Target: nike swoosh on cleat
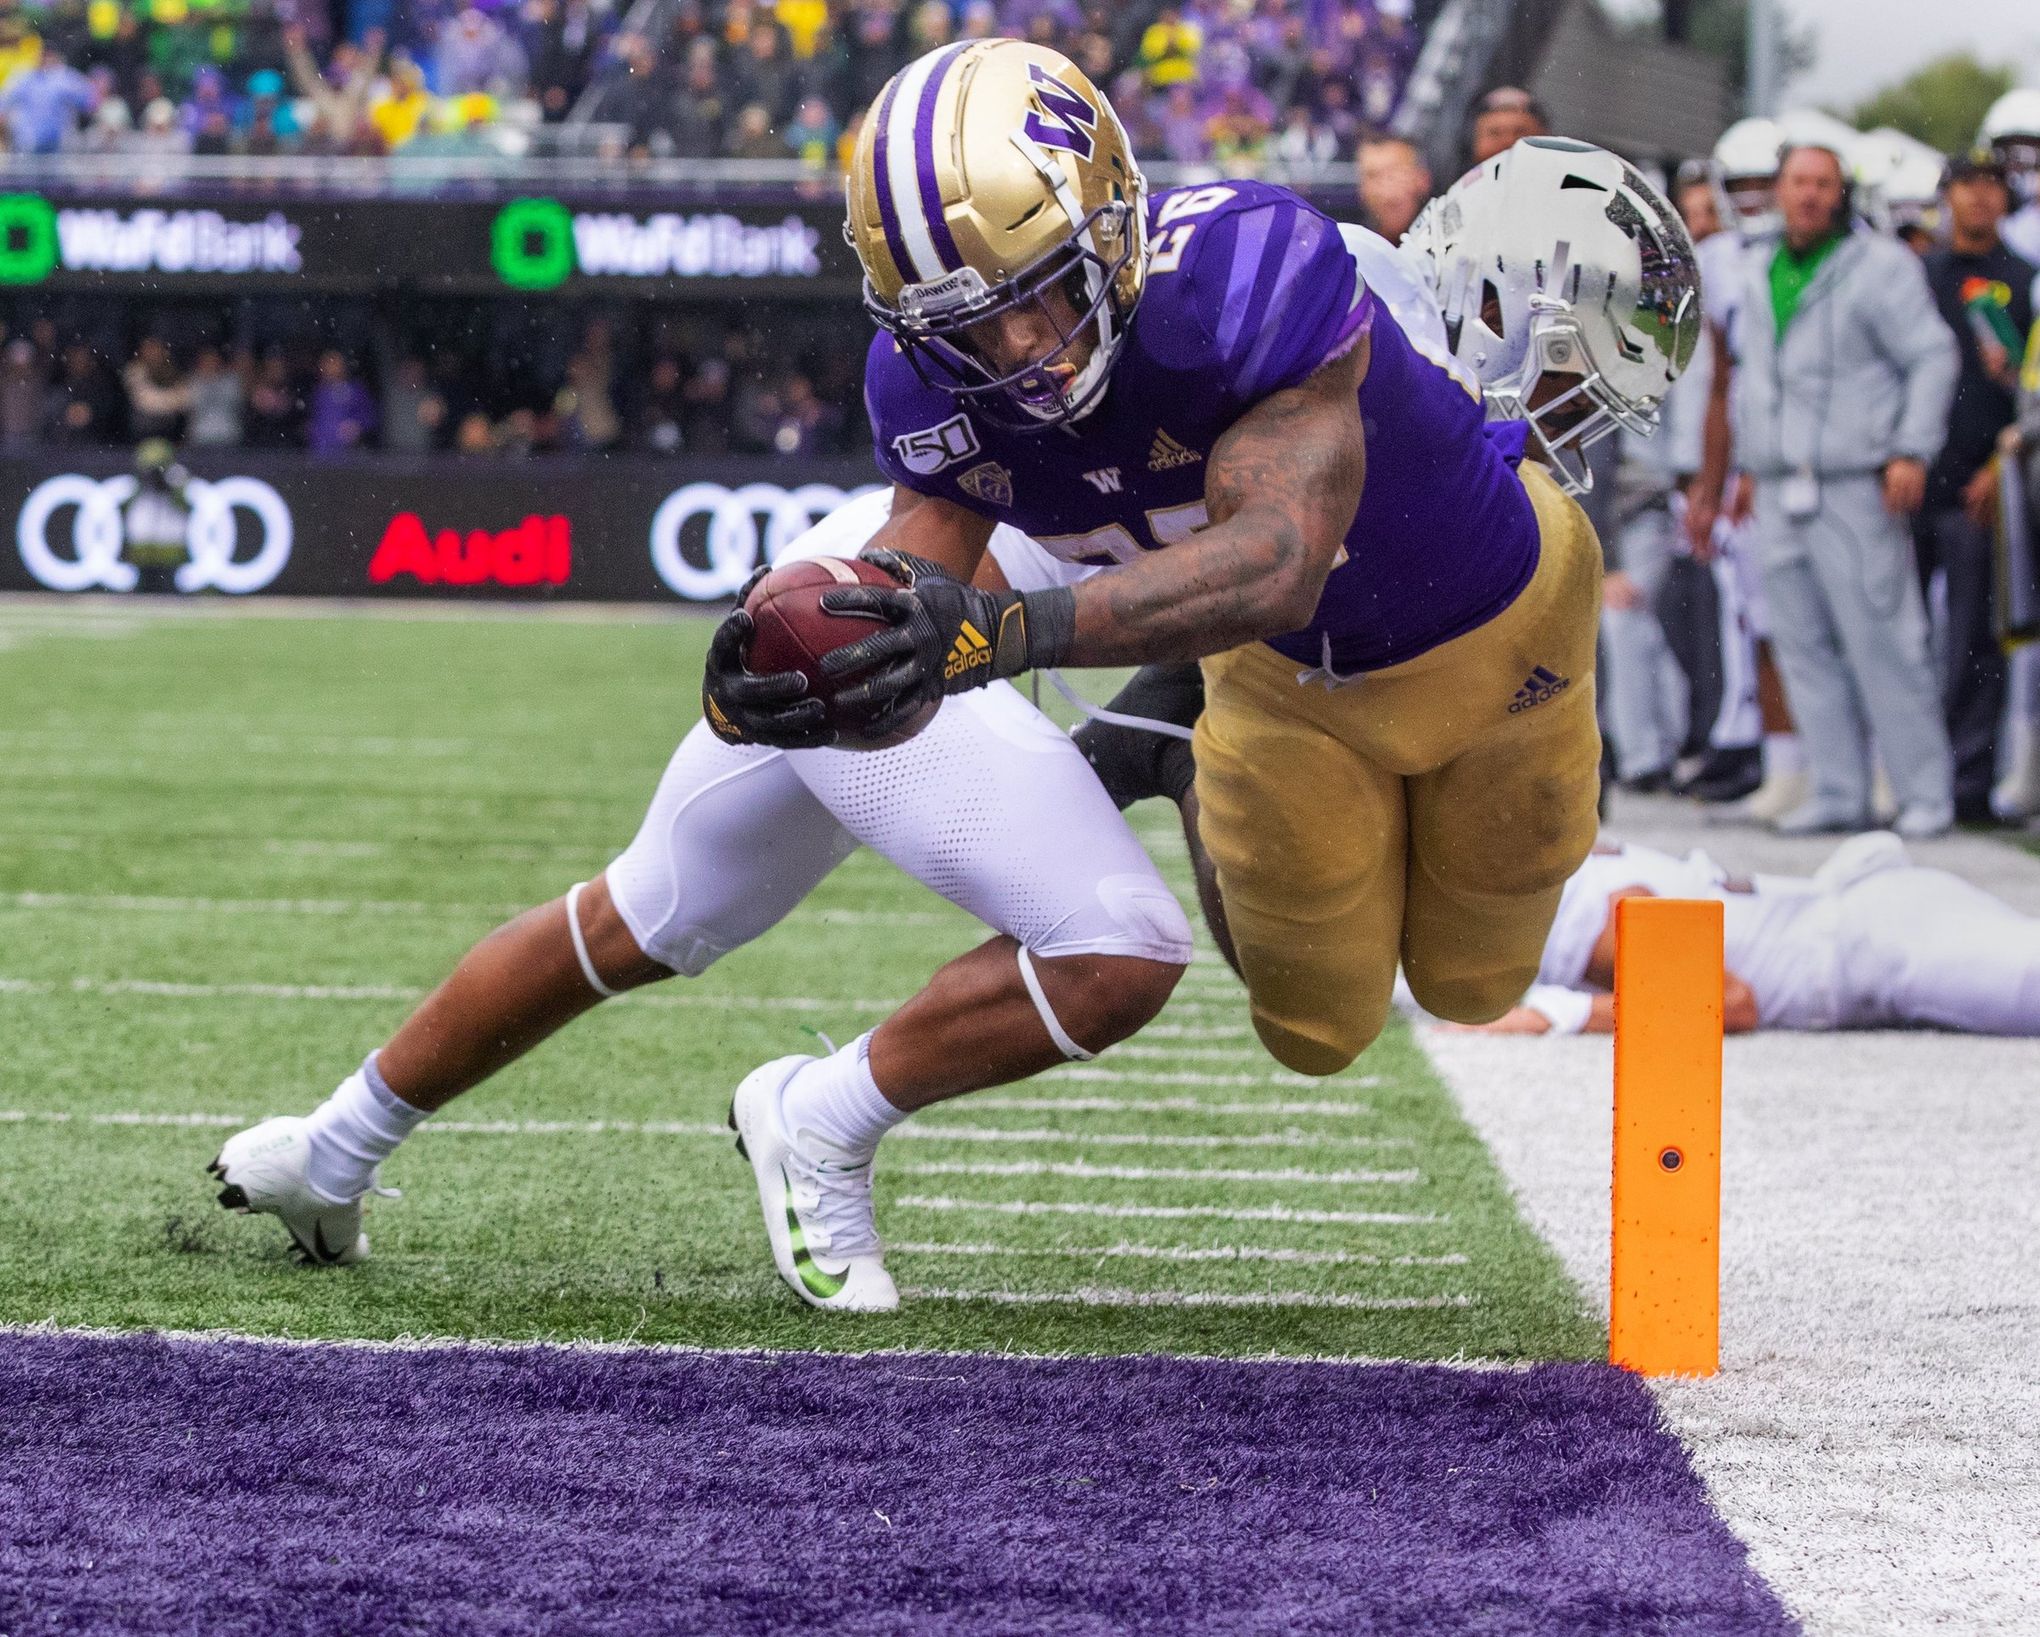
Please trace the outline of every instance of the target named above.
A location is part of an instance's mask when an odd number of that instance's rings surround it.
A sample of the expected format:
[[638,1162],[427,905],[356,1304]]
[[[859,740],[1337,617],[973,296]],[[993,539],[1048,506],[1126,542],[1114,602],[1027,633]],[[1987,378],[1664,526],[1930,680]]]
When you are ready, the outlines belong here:
[[782,1184],[785,1191],[785,1205],[791,1252],[796,1271],[805,1287],[820,1299],[831,1299],[844,1288],[849,1270],[848,1263],[837,1273],[830,1273],[818,1264],[806,1246],[804,1233],[793,1204],[791,1184],[782,1166]]

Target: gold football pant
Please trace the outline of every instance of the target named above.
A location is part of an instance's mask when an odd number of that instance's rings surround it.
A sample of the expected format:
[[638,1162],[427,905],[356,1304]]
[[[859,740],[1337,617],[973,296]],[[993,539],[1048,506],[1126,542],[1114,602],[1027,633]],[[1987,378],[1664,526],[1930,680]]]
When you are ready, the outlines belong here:
[[1299,664],[1258,643],[1204,660],[1207,701],[1194,738],[1201,834],[1212,857],[1259,1037],[1278,1060],[1300,1073],[1331,1074],[1347,1066],[1383,1028],[1399,960],[1418,1002],[1438,1016],[1471,1023],[1494,1019],[1515,1003],[1533,981],[1564,884],[1596,839],[1599,749],[1593,672],[1602,575],[1601,549],[1582,511],[1540,468],[1523,468],[1541,534],[1541,558],[1533,578],[1510,606],[1487,623],[1409,661],[1336,687],[1298,683]]

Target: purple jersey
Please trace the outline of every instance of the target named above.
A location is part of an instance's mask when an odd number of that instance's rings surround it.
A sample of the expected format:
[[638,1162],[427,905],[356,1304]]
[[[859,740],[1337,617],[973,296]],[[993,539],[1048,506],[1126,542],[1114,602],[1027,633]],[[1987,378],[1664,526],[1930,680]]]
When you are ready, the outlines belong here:
[[972,416],[922,380],[888,335],[877,336],[867,358],[866,395],[880,469],[893,481],[1017,527],[1064,561],[1108,566],[1175,543],[1205,523],[1204,463],[1215,441],[1256,401],[1302,381],[1369,327],[1373,358],[1360,394],[1368,466],[1360,509],[1310,625],[1271,642],[1283,654],[1348,673],[1398,664],[1483,623],[1515,599],[1537,565],[1536,523],[1506,442],[1484,436],[1482,406],[1443,369],[1420,356],[1360,280],[1335,224],[1285,188],[1236,181],[1164,191],[1148,203],[1151,258],[1144,291],[1102,402],[1068,432],[1017,433]]

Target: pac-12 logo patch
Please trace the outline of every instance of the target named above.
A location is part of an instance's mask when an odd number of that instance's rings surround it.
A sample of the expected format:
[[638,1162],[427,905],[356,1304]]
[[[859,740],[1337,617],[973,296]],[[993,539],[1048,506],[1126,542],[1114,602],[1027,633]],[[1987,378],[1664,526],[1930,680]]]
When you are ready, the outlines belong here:
[[893,440],[893,449],[896,456],[909,471],[922,476],[931,475],[955,463],[978,453],[980,447],[967,415],[960,413],[937,425],[900,435]]
[[1011,472],[997,461],[985,461],[963,473],[957,480],[959,487],[978,500],[995,509],[1011,508],[1014,500],[1014,491]]

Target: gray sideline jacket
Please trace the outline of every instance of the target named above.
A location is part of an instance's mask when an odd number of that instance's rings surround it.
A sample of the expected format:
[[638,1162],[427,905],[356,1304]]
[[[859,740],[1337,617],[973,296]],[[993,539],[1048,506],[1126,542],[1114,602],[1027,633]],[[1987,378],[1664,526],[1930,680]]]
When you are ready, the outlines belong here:
[[1931,464],[1942,444],[1959,371],[1957,342],[1938,313],[1918,257],[1898,240],[1860,229],[1847,235],[1817,271],[1780,345],[1768,281],[1776,240],[1753,246],[1744,254],[1734,399],[1736,464],[1762,480],[1806,469],[1825,476],[1874,472],[1903,455]]

